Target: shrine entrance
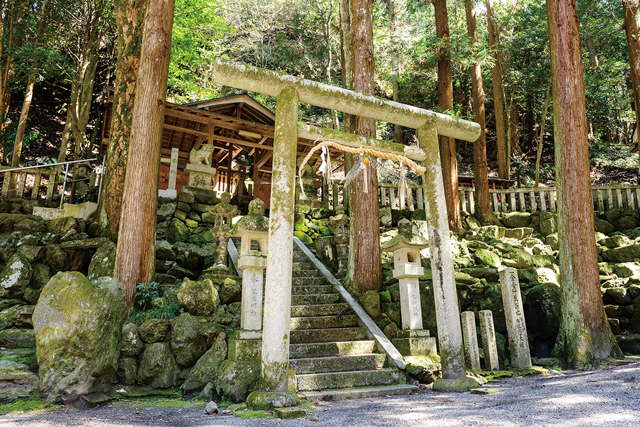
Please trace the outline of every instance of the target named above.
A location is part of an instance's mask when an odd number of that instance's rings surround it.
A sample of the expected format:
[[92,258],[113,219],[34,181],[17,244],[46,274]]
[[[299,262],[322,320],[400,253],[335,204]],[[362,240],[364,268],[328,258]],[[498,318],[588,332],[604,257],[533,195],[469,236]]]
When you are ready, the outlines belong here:
[[[424,167],[422,181],[432,266],[438,337],[443,377],[442,382],[459,383],[466,375],[460,318],[458,307],[438,140],[439,135],[475,142],[480,134],[479,124],[332,86],[246,65],[215,60],[212,78],[214,83],[277,97],[274,134],[271,202],[262,340],[262,379],[267,392],[287,392],[288,379],[295,193],[296,159],[298,137],[319,141],[329,141],[348,147],[370,149],[405,157],[422,163]],[[298,105],[301,102],[358,116],[367,117],[416,129],[420,148],[374,139],[308,125],[298,122]]]

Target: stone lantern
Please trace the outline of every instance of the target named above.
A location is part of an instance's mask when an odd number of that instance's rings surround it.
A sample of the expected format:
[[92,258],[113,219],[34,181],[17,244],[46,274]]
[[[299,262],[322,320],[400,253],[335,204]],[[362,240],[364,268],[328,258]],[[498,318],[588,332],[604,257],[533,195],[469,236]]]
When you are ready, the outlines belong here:
[[224,192],[221,196],[221,202],[209,209],[209,214],[213,216],[215,221],[210,230],[211,234],[216,237],[216,251],[213,270],[227,270],[227,244],[231,234],[232,224],[232,219],[238,212],[237,207],[230,204],[231,198],[229,192]]
[[385,251],[393,253],[394,259],[393,277],[399,280],[399,284],[402,324],[402,330],[398,332],[398,338],[394,340],[394,344],[403,355],[426,355],[435,354],[435,338],[431,338],[428,330],[423,329],[419,284],[419,278],[424,275],[424,270],[421,264],[421,256],[420,251],[428,246],[428,242],[422,236],[413,234],[411,221],[404,219],[398,223],[399,234],[381,248]]
[[347,274],[348,252],[348,244],[349,242],[348,229],[350,222],[349,216],[345,214],[345,210],[343,205],[339,205],[336,210],[337,211],[335,216],[331,216],[327,225],[335,230],[335,234],[332,240],[336,247],[337,252],[338,268],[337,276],[343,277]]
[[263,272],[267,264],[268,233],[269,221],[264,215],[266,207],[265,203],[259,199],[254,199],[249,204],[249,214],[238,220],[231,233],[232,237],[241,237],[241,246],[238,267],[243,270],[242,289],[241,322],[241,329],[234,332],[229,342],[230,358],[247,361],[260,361],[262,329]]

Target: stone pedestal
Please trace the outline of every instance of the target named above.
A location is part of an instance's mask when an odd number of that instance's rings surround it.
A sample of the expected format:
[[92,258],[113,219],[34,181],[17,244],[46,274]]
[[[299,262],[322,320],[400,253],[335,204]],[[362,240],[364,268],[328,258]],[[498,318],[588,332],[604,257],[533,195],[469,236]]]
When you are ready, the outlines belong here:
[[260,362],[261,358],[262,338],[262,332],[258,330],[245,330],[241,329],[233,332],[230,337],[228,343],[228,359],[243,362]]
[[266,257],[259,252],[256,254],[244,254],[239,257],[238,264],[238,268],[243,269],[242,290],[241,328],[248,330],[262,330],[263,271],[266,267]]
[[211,184],[213,178],[214,180],[216,173],[216,168],[204,165],[191,164],[187,164],[184,170],[184,175],[188,176],[188,186],[204,189],[211,189]]
[[531,361],[525,320],[521,295],[517,271],[513,268],[503,268],[499,272],[508,337],[511,356],[511,366],[521,369],[532,367]]
[[427,330],[417,329],[419,330],[406,330],[398,331],[398,337],[392,341],[394,345],[403,356],[425,356],[437,354],[436,345],[436,339],[430,336],[430,332]]
[[481,369],[480,362],[479,351],[476,332],[475,316],[474,312],[467,311],[462,313],[461,312],[462,327],[465,349],[465,356],[467,363],[467,365],[470,369],[475,371]]
[[479,318],[485,365],[485,370],[499,370],[499,363],[496,340],[493,319],[492,312],[489,310],[483,310],[479,312]]

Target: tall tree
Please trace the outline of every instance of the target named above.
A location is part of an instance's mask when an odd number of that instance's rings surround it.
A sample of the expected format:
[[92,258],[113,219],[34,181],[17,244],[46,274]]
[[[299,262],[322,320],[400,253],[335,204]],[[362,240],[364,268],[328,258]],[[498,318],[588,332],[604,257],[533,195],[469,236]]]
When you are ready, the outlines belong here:
[[[363,292],[370,289],[379,290],[382,284],[382,277],[379,235],[379,217],[378,184],[375,164],[376,160],[372,158],[366,168],[368,173],[360,173],[351,184],[351,215],[349,263],[348,279],[352,282],[354,290],[358,292]],[[353,33],[354,71],[354,89],[359,92],[372,95],[374,87],[373,76],[374,71],[372,11],[372,0],[351,0],[351,14]],[[375,121],[369,118],[357,117],[356,133],[362,136],[375,137]]]
[[563,282],[561,289],[561,325],[555,348],[562,350],[568,363],[577,368],[584,367],[590,360],[622,355],[611,331],[603,306],[595,245],[593,206],[590,178],[585,92],[579,24],[574,0],[547,0],[547,7],[553,95],[556,183],[558,190],[558,218],[560,271]]
[[115,276],[124,286],[127,305],[130,309],[134,303],[137,283],[153,281],[155,271],[155,245],[158,180],[168,72],[171,48],[171,39],[174,11],[174,0],[150,0],[145,21],[135,105],[133,115],[129,158],[127,165],[116,258]]
[[112,105],[113,115],[109,144],[105,164],[105,174],[103,184],[103,191],[98,209],[98,220],[103,236],[116,240],[120,221],[125,177],[129,152],[129,147],[137,85],[144,18],[149,0],[114,0],[114,6],[118,37],[118,52],[116,66],[115,92]]
[[[398,43],[396,31],[397,23],[397,19],[394,0],[387,0],[387,3],[389,15],[389,34],[391,45],[391,74],[393,94],[392,93],[393,101],[400,102],[399,79],[398,50]],[[404,144],[405,142],[404,127],[395,123],[394,128],[394,135],[396,142]]]
[[[445,110],[453,109],[452,63],[450,55],[450,38],[446,0],[433,0],[435,12],[436,33],[441,42],[438,58],[438,105]],[[458,183],[458,169],[456,153],[456,143],[454,138],[439,135],[439,145],[445,194],[446,198],[448,219],[450,229],[456,230],[461,227],[461,220]]]
[[[37,70],[34,69],[29,76],[27,86],[15,136],[14,147],[13,146],[11,165],[14,168],[19,167],[22,150],[23,140],[26,128],[27,120],[32,101],[35,86]],[[51,4],[51,0],[44,0],[41,8],[37,33],[35,40],[35,45],[38,46],[42,43],[48,18]],[[17,183],[17,172],[12,180],[12,187]]]
[[509,147],[507,144],[506,127],[505,101],[504,97],[502,72],[502,62],[500,44],[499,40],[500,30],[496,22],[494,14],[493,0],[486,0],[487,16],[487,24],[489,39],[489,43],[494,64],[492,68],[493,98],[495,113],[497,147],[498,169],[499,177],[503,179],[510,179]]
[[[640,0],[623,0],[624,20],[629,59],[633,93],[633,98],[635,106],[636,128],[636,134],[640,136],[640,26],[637,19],[637,14],[640,7]],[[640,149],[640,137],[637,137],[638,148]],[[639,162],[638,174],[640,177],[640,164]]]
[[[485,98],[480,66],[474,59],[474,63],[469,68],[472,86],[473,108],[476,122],[481,126],[481,135],[474,143],[474,166],[475,188],[475,214],[479,221],[484,225],[498,223],[492,210],[491,206],[488,182],[488,176],[486,146],[486,137]],[[476,20],[476,9],[473,0],[465,0],[465,5],[466,19],[468,34],[471,40],[471,52],[474,57],[477,52],[478,38]]]

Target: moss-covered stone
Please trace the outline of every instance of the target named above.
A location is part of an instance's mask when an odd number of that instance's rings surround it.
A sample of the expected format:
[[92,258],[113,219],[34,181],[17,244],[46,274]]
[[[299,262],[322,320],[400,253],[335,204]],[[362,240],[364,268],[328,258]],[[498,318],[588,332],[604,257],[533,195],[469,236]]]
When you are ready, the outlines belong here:
[[560,295],[560,285],[549,283],[544,283],[534,287],[527,292],[524,308],[527,330],[531,351],[535,357],[548,357],[551,353],[557,337],[559,329],[561,316]]
[[45,257],[46,262],[50,267],[53,274],[57,273],[65,269],[66,264],[68,256],[67,252],[62,249],[59,245],[49,245],[46,252]]
[[171,320],[171,348],[176,360],[177,365],[182,368],[189,368],[194,365],[206,350],[206,339],[199,332],[199,322],[192,316],[188,313],[182,313],[179,317]]
[[380,296],[377,291],[369,290],[362,294],[359,300],[359,302],[364,309],[371,317],[375,319],[380,317],[381,313],[380,304]]
[[198,315],[202,316],[211,315],[219,303],[219,299],[218,292],[210,279],[204,279],[200,281],[192,281],[187,278],[185,278],[178,292],[178,301],[180,306],[193,315]]
[[2,347],[10,349],[27,348],[35,347],[36,343],[34,332],[32,329],[7,329],[0,332],[0,347]]
[[595,230],[600,233],[607,234],[611,233],[615,231],[615,227],[609,222],[603,219],[601,219],[596,216],[594,218],[594,222]]
[[23,254],[16,252],[8,261],[0,274],[0,298],[14,299],[23,297],[25,289],[29,284],[31,280],[33,272],[30,264],[27,259]]
[[531,217],[530,213],[524,212],[511,212],[506,214],[503,220],[504,226],[511,228],[515,228],[528,227],[531,222]]
[[[42,221],[27,218],[19,221],[14,224],[14,231],[20,231],[26,233],[41,233],[47,231],[44,222]],[[63,233],[57,233],[60,234],[65,234]]]
[[186,392],[200,390],[215,378],[216,371],[227,357],[227,345],[225,340],[226,336],[223,332],[218,337],[206,353],[200,357],[194,367],[190,372],[187,378],[181,388]]
[[33,328],[33,324],[32,317],[34,311],[35,305],[26,305],[24,306],[20,306],[13,314],[12,319],[12,323],[14,327],[19,328]]
[[108,241],[98,249],[91,259],[91,261],[88,270],[88,277],[90,281],[101,277],[114,275],[115,267],[116,253],[117,247],[112,241]]
[[[168,240],[173,241],[178,241],[183,242],[187,241],[190,235],[190,231],[183,221],[175,217],[171,221],[169,227],[167,231],[167,236]],[[176,211],[176,215],[180,211]],[[184,214],[185,218],[186,220],[186,214]]]
[[237,282],[232,279],[226,279],[223,283],[220,290],[220,299],[223,304],[229,304],[237,302],[241,300],[242,291],[240,286]]
[[479,265],[499,269],[502,265],[499,256],[489,250],[485,249],[477,249],[474,255],[476,262]]
[[66,400],[72,400],[77,396],[93,392],[109,392],[116,371],[122,327],[127,313],[123,285],[112,278],[101,278],[91,282],[79,272],[68,272],[55,275],[44,288],[34,312],[33,319],[35,334],[37,342],[37,357],[40,370],[40,378],[41,390],[50,398],[61,396]]
[[176,258],[176,254],[172,246],[169,242],[165,241],[160,241],[156,246],[156,258],[160,260],[172,261]]
[[281,408],[297,406],[300,404],[300,400],[296,394],[290,391],[284,392],[267,392],[253,391],[247,398],[247,406],[254,410],[271,410],[275,408]]
[[251,392],[261,388],[261,364],[258,362],[244,362],[228,359],[223,361],[216,373],[215,382],[217,394],[223,398],[226,398],[235,403],[243,402]]
[[154,388],[168,388],[174,386],[177,379],[178,371],[174,357],[171,353],[169,342],[157,342],[147,346],[140,359],[140,365],[138,370],[137,383],[141,385],[145,385]]
[[294,231],[294,236],[298,238],[302,243],[309,244],[313,244],[313,239],[308,235],[303,232],[299,231]]
[[123,325],[122,333],[121,346],[121,355],[129,357],[134,357],[138,356],[144,347],[144,345],[139,335],[138,330],[138,326],[134,323],[130,323]]
[[143,342],[150,344],[167,340],[169,336],[170,326],[170,321],[166,319],[148,319],[142,323],[138,329],[138,332]]
[[611,262],[622,263],[635,261],[633,260],[640,257],[640,245],[632,244],[611,249],[607,251],[603,252],[603,258]]
[[47,222],[46,226],[47,232],[60,235],[64,235],[71,230],[78,230],[78,224],[77,220],[73,217],[63,217]]
[[137,377],[137,359],[129,357],[127,358],[123,358],[118,361],[118,369],[116,375],[117,380],[120,384],[127,385],[132,385],[136,383]]

